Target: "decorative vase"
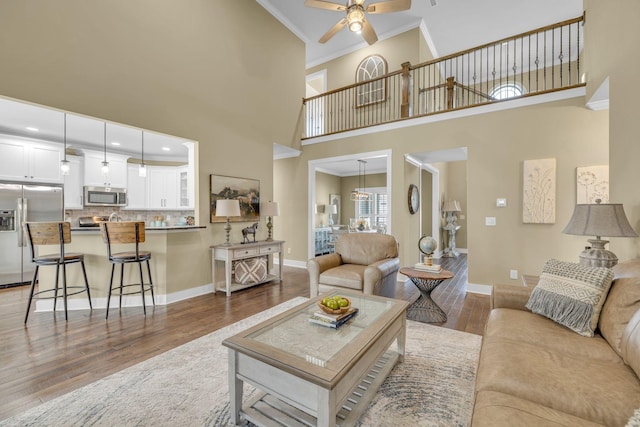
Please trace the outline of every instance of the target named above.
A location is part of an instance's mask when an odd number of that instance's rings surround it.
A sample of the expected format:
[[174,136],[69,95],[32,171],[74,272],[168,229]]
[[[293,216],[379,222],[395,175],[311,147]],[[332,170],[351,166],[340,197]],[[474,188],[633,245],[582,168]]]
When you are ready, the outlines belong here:
[[365,228],[364,224],[359,224],[357,228],[359,231],[363,231]]

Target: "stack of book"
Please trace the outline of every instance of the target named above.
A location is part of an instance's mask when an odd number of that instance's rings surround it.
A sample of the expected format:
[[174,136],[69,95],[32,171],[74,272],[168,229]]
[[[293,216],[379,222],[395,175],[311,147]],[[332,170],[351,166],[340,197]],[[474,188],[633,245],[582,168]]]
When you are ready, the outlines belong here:
[[358,309],[354,307],[350,307],[350,309],[344,313],[340,314],[328,314],[321,310],[314,312],[312,316],[309,318],[309,322],[336,329],[345,323],[353,317],[358,313]]
[[438,273],[442,270],[441,265],[437,264],[429,265],[422,263],[416,263],[414,266],[415,269],[423,271]]

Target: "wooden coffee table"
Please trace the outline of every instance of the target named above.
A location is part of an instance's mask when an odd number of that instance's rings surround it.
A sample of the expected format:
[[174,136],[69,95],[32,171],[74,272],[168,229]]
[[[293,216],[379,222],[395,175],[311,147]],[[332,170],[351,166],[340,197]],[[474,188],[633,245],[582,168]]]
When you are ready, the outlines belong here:
[[[409,302],[375,296],[339,292],[351,299],[353,306],[359,308],[359,314],[337,329],[309,323],[308,319],[318,308],[317,303],[322,297],[315,298],[223,341],[229,349],[229,367],[230,421],[236,425],[248,421],[259,426],[276,425],[290,425],[345,426],[354,425],[388,374],[398,361],[403,361],[406,330],[406,311]],[[254,385],[260,392],[242,407],[243,382]],[[397,349],[389,349],[395,340]]]
[[447,314],[431,299],[431,292],[443,281],[454,277],[453,273],[446,270],[442,270],[437,273],[424,271],[409,267],[402,267],[399,272],[410,278],[421,294],[417,300],[407,309],[407,319],[428,323],[441,323],[447,321]]

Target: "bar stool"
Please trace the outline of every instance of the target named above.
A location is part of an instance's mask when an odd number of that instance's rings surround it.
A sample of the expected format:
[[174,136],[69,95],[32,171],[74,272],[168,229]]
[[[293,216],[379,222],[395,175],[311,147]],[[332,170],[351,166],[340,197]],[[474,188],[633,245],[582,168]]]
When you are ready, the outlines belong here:
[[[139,244],[145,241],[145,222],[102,222],[100,226],[103,240],[107,245],[107,250],[108,258],[112,265],[107,304],[106,319],[108,319],[111,296],[114,288],[113,283],[116,264],[121,264],[120,275],[120,284],[114,287],[119,290],[119,308],[122,308],[122,296],[126,295],[141,294],[143,310],[146,317],[146,312],[145,291],[150,290],[153,304],[155,307],[155,299],[149,261],[151,258],[151,253],[147,251],[139,251]],[[124,284],[124,265],[130,263],[138,263],[140,283]],[[135,251],[112,253],[111,244],[131,244],[135,242]],[[146,262],[149,282],[144,284],[142,262]],[[128,292],[125,293],[125,288],[139,286],[139,290]]]
[[[27,323],[31,305],[33,299],[54,299],[53,311],[55,315],[59,289],[60,266],[62,266],[62,296],[64,303],[65,320],[68,320],[67,305],[67,297],[73,295],[86,292],[91,310],[92,304],[84,261],[84,254],[65,252],[65,244],[71,242],[70,222],[26,222],[25,226],[31,250],[31,257],[36,266],[30,290],[29,300],[24,322]],[[55,288],[34,292],[37,281],[40,266],[49,266],[56,265],[56,273]],[[81,263],[85,286],[67,286],[66,264]],[[36,255],[35,247],[41,245],[59,245],[59,254]],[[39,295],[53,292],[53,296],[39,296]],[[72,288],[73,292],[69,293]]]

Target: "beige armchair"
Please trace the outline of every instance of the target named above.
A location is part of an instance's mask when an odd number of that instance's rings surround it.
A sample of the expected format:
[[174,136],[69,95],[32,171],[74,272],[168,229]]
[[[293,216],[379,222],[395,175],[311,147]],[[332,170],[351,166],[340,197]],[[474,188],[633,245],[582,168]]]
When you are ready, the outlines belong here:
[[391,235],[372,233],[349,233],[340,235],[335,244],[335,253],[319,256],[309,260],[307,266],[310,277],[310,296],[314,297],[329,290],[337,288],[359,291],[368,294],[377,294],[382,286],[387,283],[395,285],[396,274],[399,269],[398,246],[396,239]]

